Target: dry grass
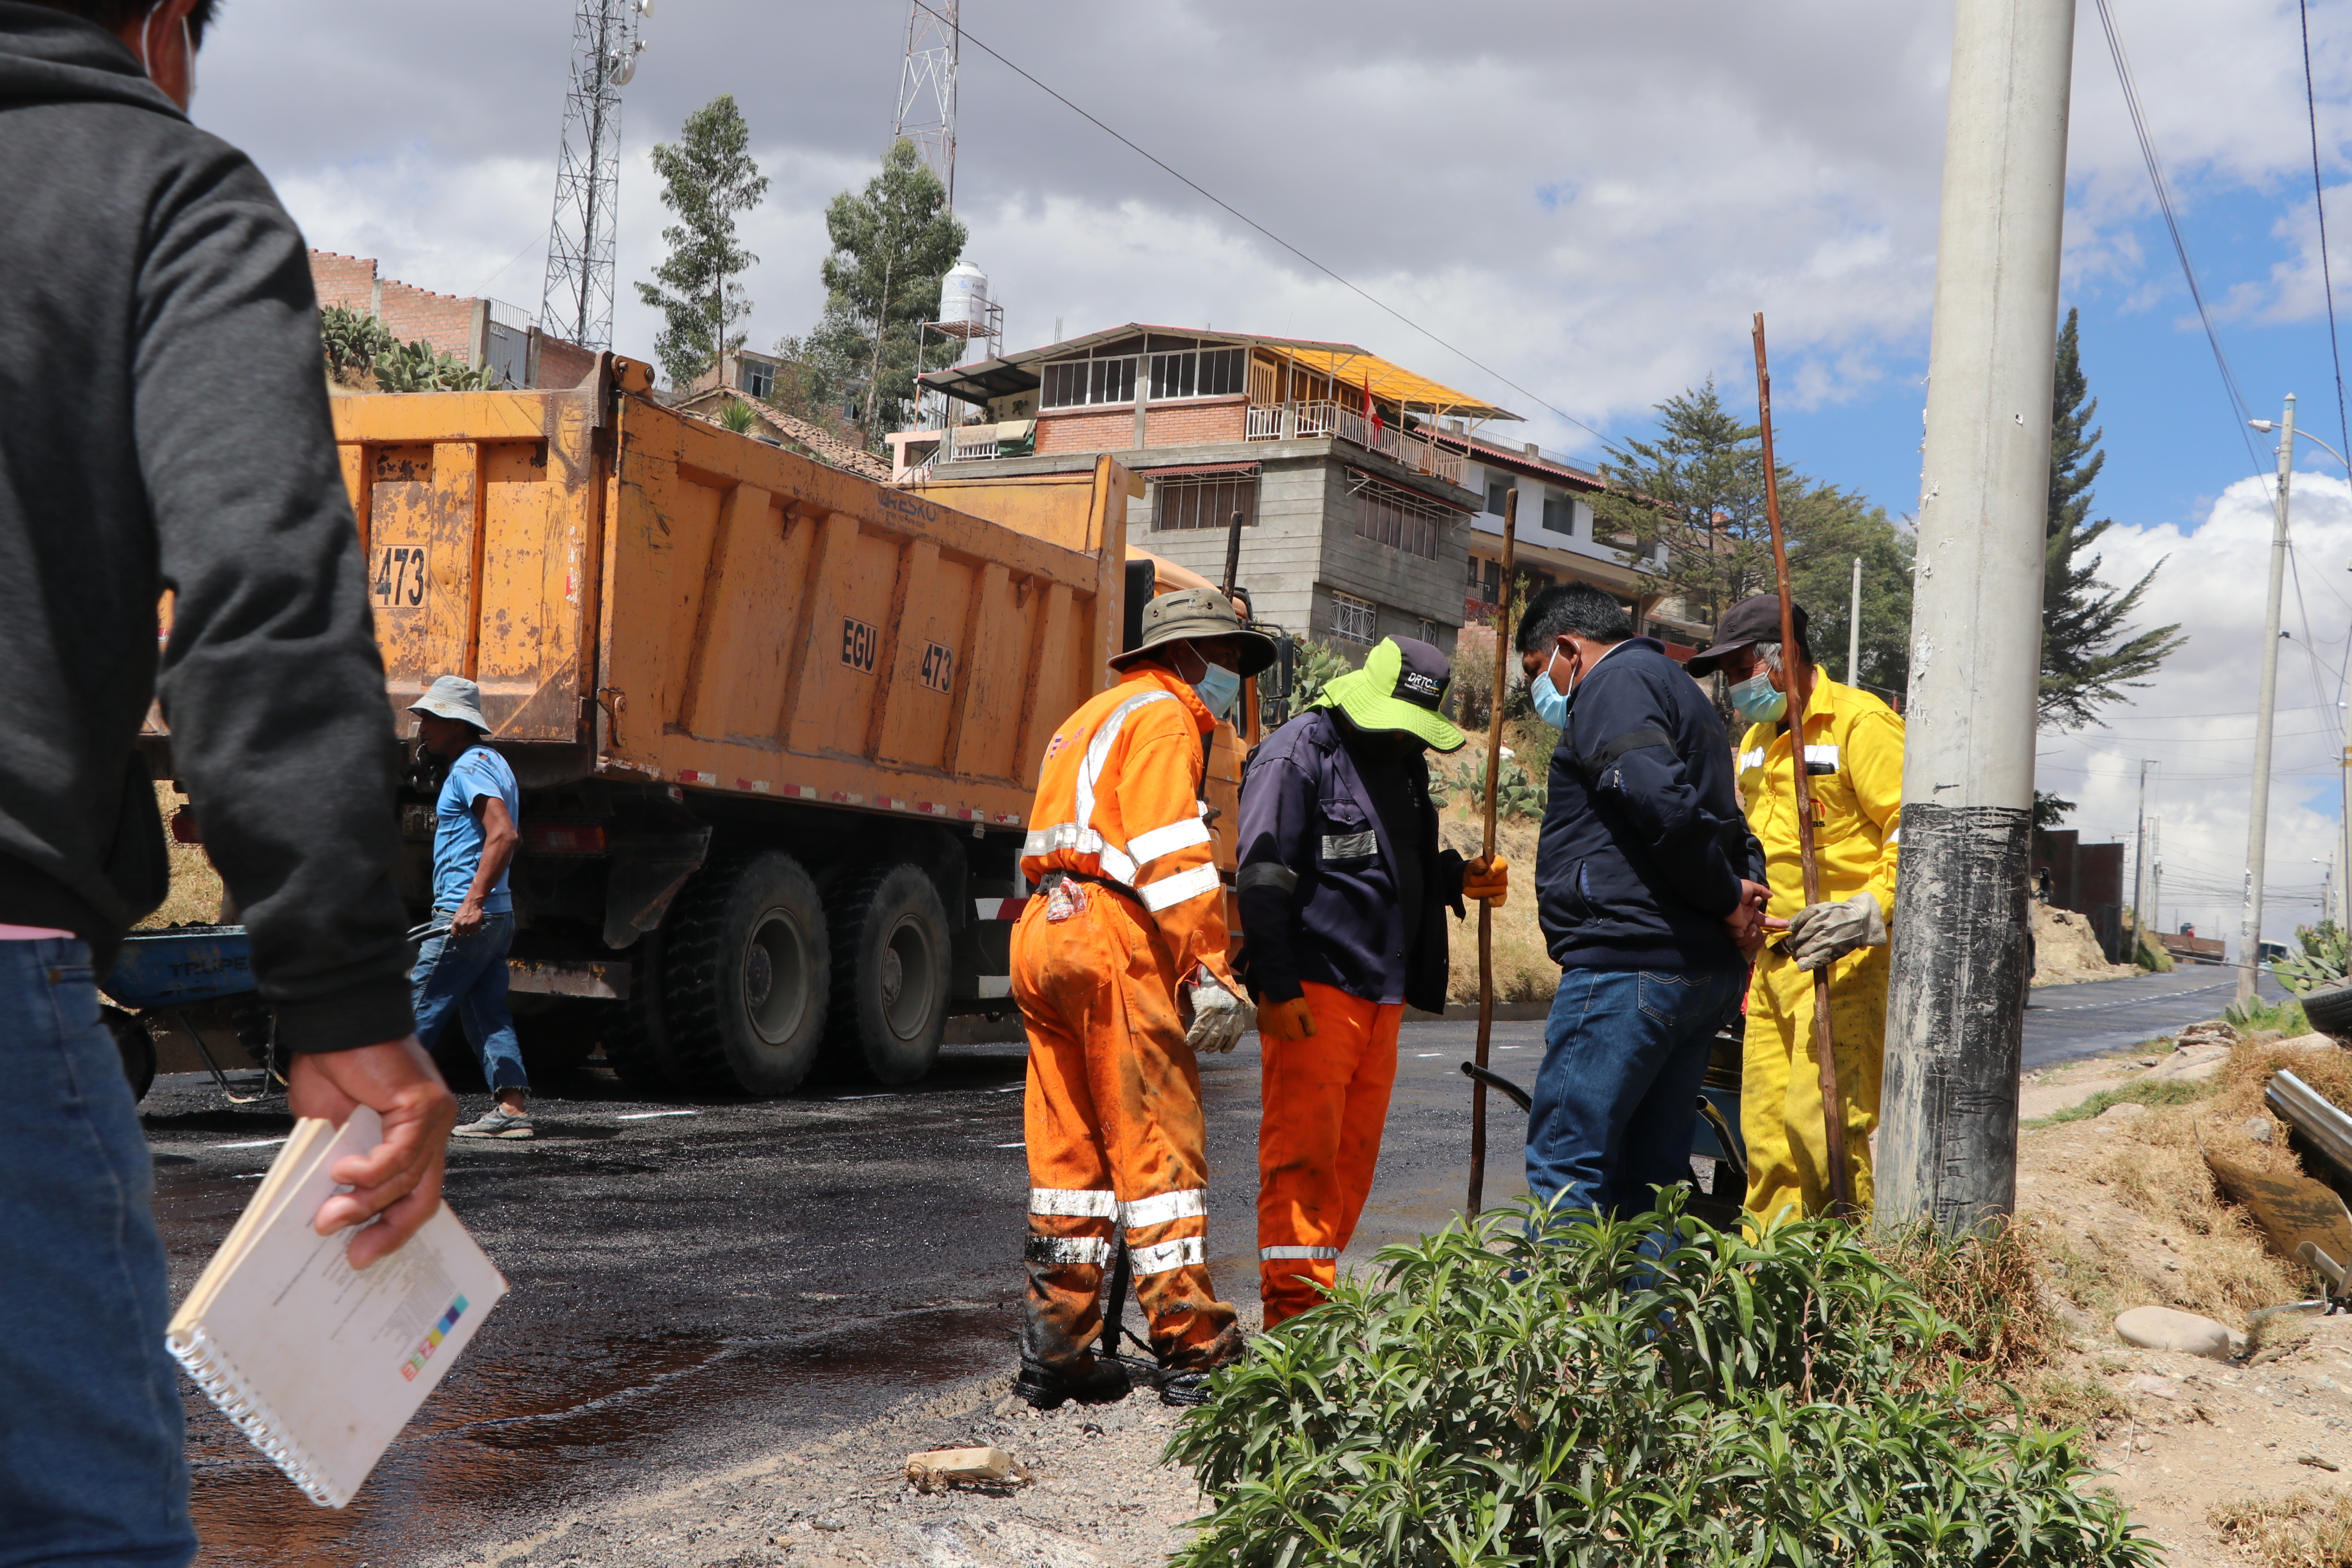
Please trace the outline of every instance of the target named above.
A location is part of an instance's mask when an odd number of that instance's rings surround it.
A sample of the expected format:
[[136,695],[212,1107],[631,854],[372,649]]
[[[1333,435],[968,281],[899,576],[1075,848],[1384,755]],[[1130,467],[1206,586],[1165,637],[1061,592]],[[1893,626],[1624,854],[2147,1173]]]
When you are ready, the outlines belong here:
[[171,886],[163,903],[135,928],[150,931],[178,923],[213,923],[219,915],[225,889],[201,847],[181,843],[168,837],[168,824],[184,803],[167,782],[155,784],[159,809],[166,826],[171,864]]
[[2018,1226],[2006,1223],[1980,1234],[1952,1238],[1927,1225],[1874,1240],[1872,1249],[1959,1331],[1959,1335],[1929,1348],[1938,1364],[1946,1355],[1957,1357],[1983,1377],[2005,1380],[2053,1363],[2064,1347],[2063,1329],[2044,1292],[2032,1244]]
[[[1497,824],[1497,852],[1510,863],[1511,890],[1504,907],[1495,911],[1493,945],[1496,994],[1499,1002],[1547,1001],[1558,988],[1560,970],[1550,958],[1538,922],[1533,869],[1539,827],[1533,822],[1504,819]],[[1474,1005],[1478,999],[1477,905],[1465,904],[1469,916],[1458,924],[1449,921],[1449,1002]],[[1468,859],[1482,850],[1481,819],[1475,809],[1459,803],[1440,814],[1444,842]]]
[[2207,1517],[2224,1542],[2247,1559],[2276,1568],[2352,1568],[2352,1495],[2336,1487],[2300,1491],[2277,1499],[2226,1503],[2213,1508]]

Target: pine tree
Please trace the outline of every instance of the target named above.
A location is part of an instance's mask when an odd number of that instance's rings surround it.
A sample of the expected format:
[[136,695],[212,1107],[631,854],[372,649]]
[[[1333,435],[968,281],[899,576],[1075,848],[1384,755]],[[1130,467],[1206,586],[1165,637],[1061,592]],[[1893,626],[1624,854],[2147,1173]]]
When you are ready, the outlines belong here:
[[2046,542],[2039,711],[2043,727],[2063,731],[2098,723],[2097,708],[2128,700],[2127,689],[2145,687],[2162,661],[2186,643],[2176,624],[2133,635],[2126,626],[2162,563],[2125,591],[2114,590],[2098,579],[2099,557],[2089,550],[2112,525],[2112,519],[2090,520],[2093,483],[2104,466],[2100,430],[2089,427],[2097,408],[2080,364],[2077,311],[2070,310],[2057,344]]
[[748,129],[731,95],[722,94],[686,119],[678,144],[656,144],[651,158],[664,183],[661,201],[681,219],[662,233],[671,250],[651,281],[636,285],[643,302],[662,311],[666,323],[656,337],[656,353],[673,386],[685,387],[712,367],[725,352],[742,346],[744,334],[732,331],[751,308],[733,281],[759,259],[738,245],[734,215],[756,206],[769,185],[748,152]]
[[845,407],[857,406],[867,432],[902,425],[916,394],[915,374],[953,363],[955,343],[938,344],[928,359],[919,353],[919,324],[936,313],[943,275],[960,258],[968,232],[946,207],[946,192],[909,140],[900,139],[885,155],[880,172],[860,193],[843,191],[827,206],[826,224],[833,248],[820,272],[828,293],[825,312],[807,336],[793,344],[807,383],[818,397],[839,395]]

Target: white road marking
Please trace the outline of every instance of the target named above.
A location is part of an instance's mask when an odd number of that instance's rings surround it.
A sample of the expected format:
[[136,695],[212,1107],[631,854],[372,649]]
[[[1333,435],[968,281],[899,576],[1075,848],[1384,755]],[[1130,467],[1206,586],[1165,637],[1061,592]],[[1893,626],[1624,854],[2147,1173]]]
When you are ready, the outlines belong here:
[[1025,1147],[1025,1141],[993,1145],[999,1149],[1020,1148]]
[[629,1113],[617,1116],[614,1120],[620,1121],[685,1116],[695,1116],[699,1114],[698,1110],[673,1110],[641,1113]]
[[1432,1052],[1427,1053],[1416,1053],[1417,1057],[1424,1059],[1435,1058],[1440,1056],[1444,1053]]
[[253,1149],[277,1146],[288,1142],[291,1134],[263,1140],[225,1143],[211,1146],[216,1149],[226,1150]]
[[836,1103],[881,1098],[897,1098],[896,1093],[881,1093],[836,1097]]
[[1018,1084],[987,1091],[992,1093],[999,1093],[1020,1092],[1025,1089],[1025,1084]]

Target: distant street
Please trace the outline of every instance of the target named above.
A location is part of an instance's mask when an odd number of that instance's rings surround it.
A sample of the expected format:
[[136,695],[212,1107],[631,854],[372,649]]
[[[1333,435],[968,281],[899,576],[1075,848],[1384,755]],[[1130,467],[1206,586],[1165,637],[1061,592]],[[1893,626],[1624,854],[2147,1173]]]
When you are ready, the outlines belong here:
[[[1013,1364],[1025,1203],[1018,1045],[951,1047],[930,1080],[906,1091],[831,1085],[782,1101],[637,1100],[599,1069],[549,1080],[537,1108],[546,1135],[531,1143],[464,1142],[453,1147],[448,1198],[511,1279],[514,1290],[350,1510],[331,1513],[306,1501],[189,1388],[196,1506],[207,1563],[405,1563],[529,1526],[560,1502],[658,1485],[862,1422],[913,1393]],[[195,1077],[165,1079],[144,1103],[176,1300],[226,1232],[289,1125],[282,1100],[232,1107]],[[1380,1176],[1349,1261],[1442,1225],[1457,1214],[1465,1190],[1469,1092],[1457,1066],[1473,1050],[1473,1024],[1409,1025]],[[2037,991],[2026,1019],[2029,1066],[2119,1046],[2218,1012],[2228,999],[2229,972],[2200,971]],[[1211,1151],[1211,1262],[1218,1286],[1255,1321],[1255,1152],[1259,1064],[1255,1040],[1203,1064]],[[1518,1114],[1497,1100],[1489,1144],[1486,1202],[1499,1205],[1523,1191]],[[1541,1022],[1498,1023],[1494,1064],[1526,1085],[1541,1058]]]

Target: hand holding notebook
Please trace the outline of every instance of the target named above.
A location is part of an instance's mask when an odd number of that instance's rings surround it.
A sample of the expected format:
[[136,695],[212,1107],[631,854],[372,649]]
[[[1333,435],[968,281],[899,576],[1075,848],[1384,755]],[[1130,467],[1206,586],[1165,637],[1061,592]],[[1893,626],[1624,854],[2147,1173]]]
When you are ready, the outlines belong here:
[[383,1142],[383,1118],[362,1105],[352,1110],[340,1131],[322,1118],[300,1121],[251,1202],[174,1317],[166,1336],[170,1350],[220,1408],[317,1503],[344,1506],[508,1287],[447,1207],[437,1205],[412,1237],[363,1269],[353,1266],[358,1242],[382,1225],[320,1235],[317,1222],[332,1216],[338,1173],[367,1173],[366,1156]]

